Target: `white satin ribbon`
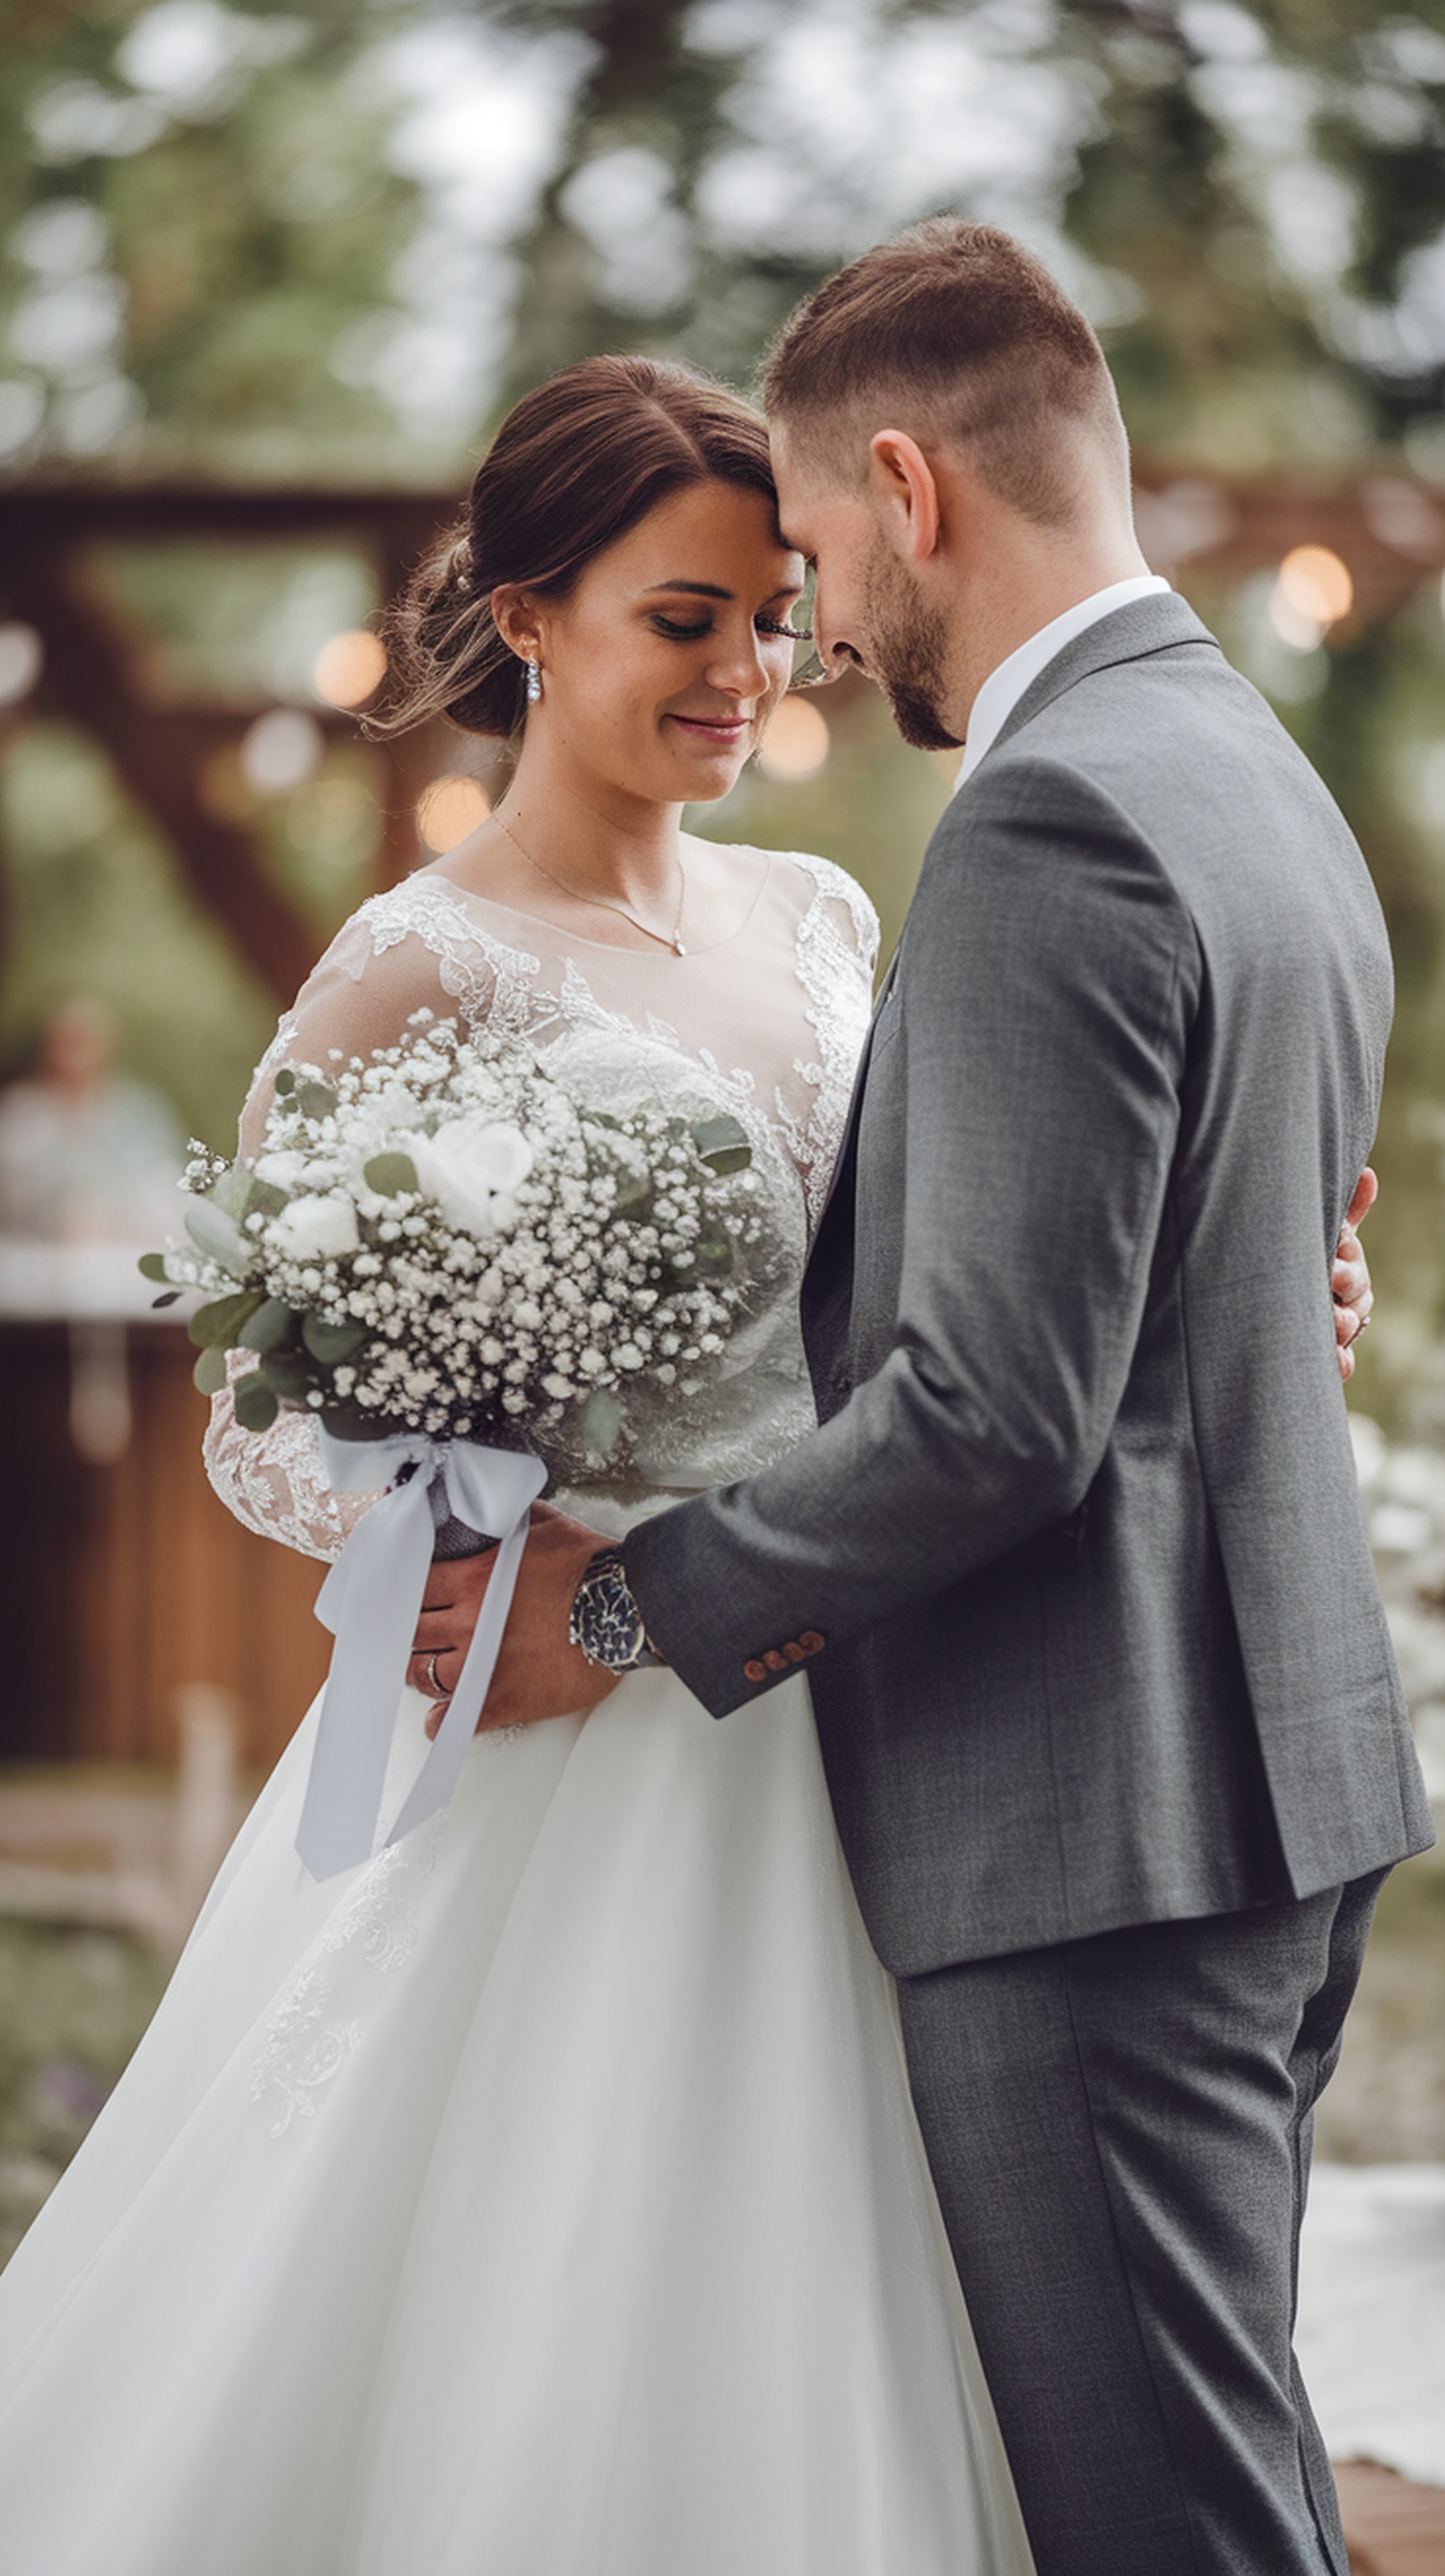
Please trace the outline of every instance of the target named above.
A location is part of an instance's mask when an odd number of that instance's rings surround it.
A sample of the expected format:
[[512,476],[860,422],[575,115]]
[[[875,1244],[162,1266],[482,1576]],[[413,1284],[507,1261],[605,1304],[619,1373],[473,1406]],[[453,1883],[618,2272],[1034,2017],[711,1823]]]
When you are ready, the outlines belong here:
[[[534,1456],[464,1441],[438,1442],[420,1434],[363,1442],[337,1440],[321,1428],[321,1446],[328,1479],[336,1491],[369,1490],[384,1480],[388,1490],[357,1524],[321,1589],[315,1615],[336,1637],[297,1838],[297,1853],[318,1881],[369,1859],[373,1852],[397,1708],[432,1556],[434,1529],[428,1486],[440,1468],[454,1516],[501,1541],[483,1603],[442,1727],[386,1839],[392,1844],[450,1799],[493,1674],[527,1536],[530,1506],[545,1484],[545,1468]],[[394,1480],[407,1463],[417,1470],[405,1484]]]

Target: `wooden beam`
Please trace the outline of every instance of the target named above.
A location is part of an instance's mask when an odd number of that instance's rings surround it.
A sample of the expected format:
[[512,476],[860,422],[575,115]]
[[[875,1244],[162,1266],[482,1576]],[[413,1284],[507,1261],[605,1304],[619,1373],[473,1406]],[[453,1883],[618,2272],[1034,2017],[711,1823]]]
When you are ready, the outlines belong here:
[[126,786],[166,835],[201,903],[222,922],[239,949],[281,1002],[289,1001],[315,961],[316,934],[269,879],[254,841],[244,830],[209,813],[199,795],[198,758],[214,732],[233,739],[236,723],[192,716],[189,721],[191,759],[180,759],[176,717],[147,706],[134,695],[123,654],[104,622],[79,601],[64,581],[62,565],[50,550],[12,541],[5,559],[5,591],[11,611],[34,625],[45,639],[47,659],[43,701],[73,717],[101,743]]
[[[139,543],[211,538],[238,542],[335,536],[373,556],[381,599],[391,599],[459,505],[455,492],[287,488],[252,490],[197,484],[79,486],[56,480],[0,487],[0,587],[15,613],[29,615],[7,566],[57,557],[86,542]],[[129,779],[174,841],[196,891],[276,988],[276,941],[247,894],[240,894],[244,928],[229,897],[238,862],[225,853],[246,845],[238,873],[254,880],[256,853],[246,834],[206,817],[207,850],[203,853],[193,815],[185,819],[161,812],[149,787]],[[470,764],[440,722],[376,745],[381,821],[375,881],[384,887],[404,876],[417,862],[416,804],[429,779],[448,768]],[[154,772],[174,780],[195,748],[199,711],[151,709],[145,719]],[[317,707],[310,712],[330,732],[349,732],[356,719]],[[98,730],[67,684],[67,711]],[[112,634],[110,667],[124,669],[122,641]],[[257,709],[229,711],[231,736]],[[51,609],[30,619],[48,635]],[[134,725],[135,701],[127,695],[126,732]],[[274,890],[263,876],[263,902]],[[272,966],[262,965],[258,938]],[[73,602],[77,616],[94,615]]]

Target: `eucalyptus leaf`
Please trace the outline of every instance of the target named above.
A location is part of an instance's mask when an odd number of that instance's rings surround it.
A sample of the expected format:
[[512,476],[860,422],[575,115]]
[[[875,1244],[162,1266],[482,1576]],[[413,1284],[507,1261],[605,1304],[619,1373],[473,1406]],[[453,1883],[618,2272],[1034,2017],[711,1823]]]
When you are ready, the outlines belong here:
[[300,1404],[316,1381],[316,1371],[301,1354],[287,1351],[274,1350],[264,1357],[256,1375],[260,1384],[284,1401]]
[[164,1285],[170,1280],[164,1253],[148,1252],[139,1257],[138,1266],[140,1274],[148,1280]]
[[363,1348],[370,1335],[370,1326],[357,1320],[334,1325],[315,1313],[306,1313],[302,1323],[302,1338],[306,1348],[317,1361],[328,1367],[345,1362]]
[[709,1119],[692,1122],[689,1131],[699,1158],[715,1174],[722,1176],[748,1167],[752,1160],[752,1149],[745,1131],[737,1119],[725,1114]]
[[179,1301],[182,1291],[172,1288],[151,1301],[152,1312],[167,1309]]
[[188,1330],[192,1342],[202,1348],[226,1349],[236,1344],[241,1329],[264,1301],[264,1292],[259,1289],[244,1289],[206,1303],[189,1319]]
[[218,1347],[209,1347],[202,1350],[193,1368],[193,1382],[206,1397],[221,1393],[226,1386],[228,1374],[224,1352]]
[[234,1410],[237,1423],[247,1431],[262,1432],[269,1428],[276,1419],[280,1408],[276,1395],[262,1382],[258,1373],[251,1373],[237,1381],[234,1394]]
[[363,1176],[368,1187],[379,1196],[392,1197],[405,1193],[418,1193],[420,1186],[418,1174],[411,1158],[400,1151],[388,1151],[374,1156],[365,1164]]
[[335,1109],[337,1095],[332,1087],[314,1076],[304,1076],[296,1085],[296,1099],[304,1114],[317,1119],[324,1118]]
[[212,1200],[242,1228],[250,1214],[275,1215],[287,1204],[287,1193],[257,1176],[255,1172],[238,1164],[228,1171],[210,1194]]
[[296,1072],[290,1065],[279,1068],[274,1079],[274,1093],[284,1099],[293,1093],[296,1087]]
[[188,1208],[184,1219],[186,1231],[200,1250],[239,1279],[247,1278],[254,1264],[256,1253],[231,1217],[207,1198],[195,1198]]
[[246,1215],[253,1176],[243,1165],[234,1164],[224,1171],[205,1195],[208,1201],[240,1225]]
[[266,1296],[235,1338],[240,1347],[264,1353],[272,1351],[288,1339],[297,1320],[296,1314],[282,1300]]

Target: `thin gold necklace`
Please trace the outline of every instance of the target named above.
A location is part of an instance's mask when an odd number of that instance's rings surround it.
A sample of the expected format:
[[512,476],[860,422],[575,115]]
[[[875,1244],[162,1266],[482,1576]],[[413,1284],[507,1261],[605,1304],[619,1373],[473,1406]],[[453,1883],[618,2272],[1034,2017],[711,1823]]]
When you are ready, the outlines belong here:
[[615,913],[626,919],[646,936],[660,944],[666,945],[680,958],[688,953],[679,936],[686,895],[686,880],[680,854],[678,858],[679,894],[672,934],[659,932],[641,919],[625,904],[586,893],[566,883],[525,848],[499,811],[494,811],[493,818],[528,864],[560,890],[587,906]]

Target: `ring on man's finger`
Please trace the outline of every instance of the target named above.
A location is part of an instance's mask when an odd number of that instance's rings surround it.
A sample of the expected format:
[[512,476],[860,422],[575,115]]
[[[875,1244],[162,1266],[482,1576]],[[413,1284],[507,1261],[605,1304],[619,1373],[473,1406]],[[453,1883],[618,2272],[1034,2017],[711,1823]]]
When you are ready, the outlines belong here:
[[438,1654],[447,1649],[439,1649],[429,1655],[426,1668],[428,1686],[432,1694],[440,1699],[450,1696],[437,1673]]

